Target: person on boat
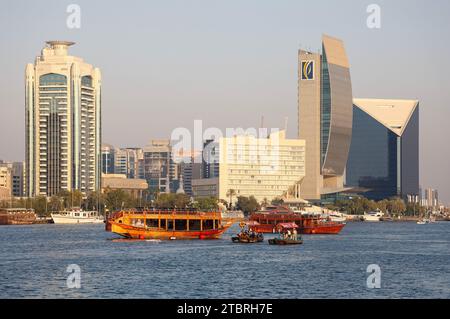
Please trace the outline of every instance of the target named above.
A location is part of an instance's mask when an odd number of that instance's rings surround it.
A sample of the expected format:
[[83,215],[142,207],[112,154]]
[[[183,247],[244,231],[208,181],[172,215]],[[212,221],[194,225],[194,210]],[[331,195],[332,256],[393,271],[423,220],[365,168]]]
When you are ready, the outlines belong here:
[[292,239],[291,235],[292,237],[292,235],[290,230],[288,230],[287,233],[287,239]]
[[294,227],[293,232],[293,240],[297,241],[298,237],[297,235],[297,231]]

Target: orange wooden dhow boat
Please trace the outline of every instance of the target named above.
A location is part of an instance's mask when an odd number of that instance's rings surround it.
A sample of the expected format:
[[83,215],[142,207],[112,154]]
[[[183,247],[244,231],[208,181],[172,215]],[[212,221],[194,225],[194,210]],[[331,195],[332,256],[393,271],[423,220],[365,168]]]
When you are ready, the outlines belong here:
[[329,218],[325,217],[320,214],[316,214],[296,212],[292,211],[290,208],[284,207],[274,207],[268,207],[264,210],[251,214],[250,219],[251,221],[255,221],[260,224],[254,227],[255,232],[267,233],[271,233],[275,232],[276,225],[280,223],[294,223],[299,226],[298,231],[301,234],[338,234],[346,224],[342,222],[334,222]]
[[218,239],[233,223],[233,221],[223,221],[221,212],[206,212],[174,211],[152,210],[151,211],[133,212],[122,211],[113,214],[106,222],[106,230],[130,239]]

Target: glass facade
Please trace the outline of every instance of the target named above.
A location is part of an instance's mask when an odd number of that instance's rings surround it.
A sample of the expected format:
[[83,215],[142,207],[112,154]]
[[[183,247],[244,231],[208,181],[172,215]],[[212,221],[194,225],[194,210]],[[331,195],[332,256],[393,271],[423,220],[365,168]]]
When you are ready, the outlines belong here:
[[115,160],[115,154],[114,149],[107,147],[106,147],[102,149],[102,173],[105,174],[114,174],[115,172],[114,166]]
[[369,115],[358,107],[354,106],[353,115],[353,132],[346,174],[346,180],[347,186],[356,187],[364,189],[362,195],[370,199],[380,200],[396,196],[406,197],[407,194],[418,194],[418,108],[414,113],[403,135],[399,136]]
[[202,160],[202,178],[214,178],[219,176],[219,143],[212,140],[207,140],[203,143]]
[[369,190],[363,195],[369,198],[377,200],[399,195],[397,187],[398,168],[397,163],[399,155],[397,151],[397,135],[363,111],[354,106],[353,115],[353,132],[352,139],[347,167],[347,172],[346,177],[347,185],[361,187]]
[[63,189],[67,189],[67,183],[60,177],[67,172],[67,147],[68,139],[66,130],[67,126],[67,77],[61,74],[49,73],[39,77],[39,102],[40,116],[39,120],[40,134],[40,185],[40,191],[45,193],[49,196],[57,194]]
[[325,50],[323,47],[322,64],[322,75],[321,79],[322,83],[321,98],[321,166],[323,166],[328,146],[329,136],[330,132],[331,110],[331,95],[330,78],[328,64]]
[[401,174],[402,178],[400,184],[403,196],[412,195],[420,195],[419,184],[419,109],[418,105],[409,120],[408,125],[402,135],[401,152],[402,152],[401,165]]

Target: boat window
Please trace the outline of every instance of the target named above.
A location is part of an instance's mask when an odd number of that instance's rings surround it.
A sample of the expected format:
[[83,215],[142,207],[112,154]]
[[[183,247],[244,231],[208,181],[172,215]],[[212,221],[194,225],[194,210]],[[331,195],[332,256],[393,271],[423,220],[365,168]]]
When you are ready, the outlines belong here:
[[79,216],[81,215],[78,213],[73,214],[78,217]]
[[86,213],[83,213],[83,217],[86,217]]
[[158,228],[158,219],[147,219],[146,222],[147,227],[154,228]]
[[199,231],[200,229],[200,220],[189,220],[189,228],[190,230],[194,230]]
[[203,230],[209,230],[213,229],[214,224],[213,220],[204,220],[203,223]]
[[168,225],[167,229],[169,230],[173,230],[174,224],[172,219],[169,219],[168,221],[167,219]]
[[132,226],[139,227],[143,227],[144,225],[144,220],[142,219],[137,219],[133,218],[132,220],[131,218],[131,222]]
[[183,219],[178,219],[176,220],[175,221],[175,230],[179,230],[184,231],[182,230],[187,230],[187,220]]
[[167,220],[165,219],[161,219],[160,222],[160,226],[162,229],[166,229]]

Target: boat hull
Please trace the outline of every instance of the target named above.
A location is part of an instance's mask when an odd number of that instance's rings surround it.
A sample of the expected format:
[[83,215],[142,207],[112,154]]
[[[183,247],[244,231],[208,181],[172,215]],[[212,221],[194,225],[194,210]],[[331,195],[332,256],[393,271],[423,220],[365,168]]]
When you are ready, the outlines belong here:
[[117,223],[113,221],[110,221],[111,231],[112,232],[129,239],[139,239],[143,240],[154,239],[161,239],[165,240],[176,239],[217,239],[232,225],[226,225],[221,228],[217,229],[196,231],[173,231],[154,229],[150,229]]
[[308,227],[304,227],[299,230],[299,233],[304,234],[331,234],[329,235],[339,234],[344,227],[346,225],[342,223],[341,224],[337,223],[338,224],[332,223],[334,224],[326,225],[312,226]]
[[[329,223],[327,224],[308,226],[299,227],[298,232],[300,234],[310,234],[308,235],[317,234],[331,234],[329,235],[339,234],[346,224],[343,223]],[[255,231],[261,233],[275,233],[275,226],[271,224],[263,224],[255,227],[254,228]]]
[[33,212],[19,212],[9,213],[5,211],[1,212],[0,210],[0,225],[27,225],[34,224],[36,221],[37,217],[35,213]]
[[381,221],[381,217],[369,217],[365,216],[364,219],[365,222],[379,222]]
[[264,241],[264,237],[262,235],[258,237],[252,237],[252,238],[236,236],[232,237],[232,242],[237,243],[259,243]]
[[282,239],[275,238],[273,239],[269,239],[268,241],[270,245],[296,245],[303,244],[303,241],[301,240]]
[[52,215],[53,222],[56,224],[92,224],[96,223],[96,224],[105,222],[101,219],[95,218],[77,218],[69,216],[60,216]]

